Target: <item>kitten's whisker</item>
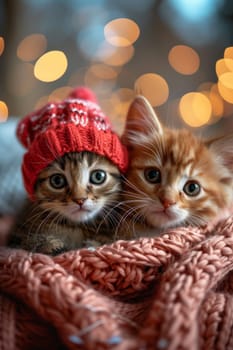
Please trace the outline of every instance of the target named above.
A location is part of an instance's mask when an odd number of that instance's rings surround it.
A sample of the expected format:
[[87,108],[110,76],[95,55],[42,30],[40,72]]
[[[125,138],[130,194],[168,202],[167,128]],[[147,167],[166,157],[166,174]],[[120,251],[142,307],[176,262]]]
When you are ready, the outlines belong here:
[[115,210],[121,206],[123,202],[119,202],[117,203],[114,201],[111,203],[111,202],[107,204],[110,204],[116,203],[114,206],[103,208],[103,213],[107,212],[106,213],[106,215],[104,215],[103,220],[106,221],[106,220],[108,217],[108,216],[112,214],[113,211],[115,215],[118,212]]
[[[140,194],[144,196],[145,194],[144,192],[139,189],[139,188],[126,178],[124,177],[123,176],[123,181],[132,189],[136,191],[136,193]],[[123,192],[125,191],[124,189]]]
[[193,214],[185,221],[186,223],[186,225],[197,226],[203,225],[207,224],[207,220],[206,220],[200,215],[191,213]]
[[31,225],[29,226],[29,230],[27,231],[31,231],[34,228],[35,224],[36,221],[40,221],[38,220],[43,216],[45,212],[44,211],[40,211],[38,210],[39,211],[35,212],[33,216],[29,217],[30,220],[26,220],[25,225],[26,228],[26,224],[30,223]]
[[[108,227],[109,233],[111,235],[113,230],[114,231],[115,231],[115,227],[117,226],[120,216],[121,215],[117,215],[116,216],[116,213],[114,213],[107,216],[108,220],[107,222],[110,224],[111,227]],[[107,219],[103,220],[100,224],[97,229],[97,231],[98,233],[101,228],[101,226],[105,221]],[[115,214],[115,215],[112,215],[114,214]]]
[[[126,223],[128,218],[132,216],[132,213],[135,213],[135,215],[133,215],[133,218],[141,215],[143,215],[139,213],[138,209],[140,208],[140,209],[146,205],[144,203],[144,206],[140,206],[134,207],[129,208],[122,216],[120,221],[119,222],[117,228],[117,233],[118,231],[120,226],[125,224]],[[129,221],[130,221],[133,219],[131,218]],[[132,203],[135,203],[133,200]],[[143,202],[142,200],[141,202]]]
[[111,223],[114,228],[118,222],[117,217],[121,217],[119,213],[115,210],[120,204],[121,203],[117,203],[114,207],[110,208],[110,211],[109,208],[103,208],[103,215],[104,213],[103,219],[102,219],[97,227],[97,231],[98,233],[101,227],[104,223]]

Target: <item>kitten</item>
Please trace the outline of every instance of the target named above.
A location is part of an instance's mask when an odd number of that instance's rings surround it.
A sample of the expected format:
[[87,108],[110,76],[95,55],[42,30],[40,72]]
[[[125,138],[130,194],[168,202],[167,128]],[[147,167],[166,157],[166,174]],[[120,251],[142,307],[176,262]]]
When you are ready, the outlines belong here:
[[215,218],[224,208],[228,208],[232,205],[233,197],[233,135],[216,139],[211,141],[201,141],[188,130],[175,130],[164,127],[158,119],[153,109],[144,97],[138,95],[131,105],[128,112],[125,129],[121,139],[128,149],[130,162],[124,187],[124,204],[125,212],[119,226],[124,226],[125,233],[121,232],[120,235],[129,237],[145,235],[154,235],[160,233],[166,229],[184,225],[190,225],[199,226],[204,225]]
[[[39,252],[54,255],[71,249],[80,248],[86,246],[97,246],[101,244],[111,242],[113,238],[110,233],[110,226],[114,225],[113,221],[117,218],[112,214],[114,206],[117,202],[121,186],[121,176],[118,168],[104,157],[90,152],[81,152],[79,153],[68,153],[55,161],[40,173],[37,180],[35,188],[35,202],[29,203],[20,216],[18,222],[11,235],[9,245],[13,247],[18,247],[35,252]],[[104,221],[106,216],[110,216],[108,223]]]

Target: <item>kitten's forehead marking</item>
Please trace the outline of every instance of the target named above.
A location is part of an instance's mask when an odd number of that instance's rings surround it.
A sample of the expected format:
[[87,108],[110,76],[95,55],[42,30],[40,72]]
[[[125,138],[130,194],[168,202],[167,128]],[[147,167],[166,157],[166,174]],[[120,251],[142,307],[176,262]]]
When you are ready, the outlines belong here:
[[89,165],[88,160],[85,156],[78,164],[78,168],[77,166],[73,168],[73,181],[79,186],[77,187],[81,187],[85,188],[86,186],[89,182],[90,171],[89,170],[90,166]]
[[59,170],[57,171],[61,172],[65,171],[65,167],[63,170],[62,164],[58,161],[56,161],[52,164],[51,169],[55,170]]

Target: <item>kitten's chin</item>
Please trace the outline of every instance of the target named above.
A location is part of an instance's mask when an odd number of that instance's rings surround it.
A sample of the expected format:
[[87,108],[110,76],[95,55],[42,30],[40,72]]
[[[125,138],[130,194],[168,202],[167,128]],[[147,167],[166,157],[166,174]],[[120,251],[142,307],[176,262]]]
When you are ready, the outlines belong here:
[[84,223],[90,221],[95,218],[98,212],[99,211],[94,211],[80,210],[75,211],[77,212],[67,214],[66,217],[73,222],[78,223]]
[[86,207],[80,208],[77,206],[67,207],[66,209],[62,214],[69,220],[75,223],[84,223],[92,220],[99,214],[100,210],[98,207],[91,207],[93,208]]
[[156,228],[169,228],[181,225],[186,219],[187,215],[183,212],[179,213],[180,214],[170,212],[166,212],[162,211],[164,212],[155,212],[147,213],[145,217],[148,224],[153,227]]

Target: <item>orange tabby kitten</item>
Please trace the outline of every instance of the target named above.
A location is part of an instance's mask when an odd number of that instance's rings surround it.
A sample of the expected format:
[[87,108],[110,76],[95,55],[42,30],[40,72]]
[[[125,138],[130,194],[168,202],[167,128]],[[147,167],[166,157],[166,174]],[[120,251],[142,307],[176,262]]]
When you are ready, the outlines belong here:
[[160,232],[164,229],[183,225],[202,225],[207,223],[218,215],[221,210],[232,205],[233,197],[233,135],[209,141],[201,141],[188,130],[173,130],[163,126],[158,119],[153,109],[144,97],[138,95],[133,102],[128,113],[125,130],[122,137],[122,141],[128,147],[130,163],[123,192],[125,212],[122,220],[128,227],[128,236],[153,235]]
[[[106,158],[91,152],[76,152],[67,154],[59,158],[42,171],[39,175],[36,183],[35,192],[35,201],[29,204],[20,215],[19,219],[10,236],[9,246],[16,247],[36,252],[54,255],[68,250],[88,246],[98,246],[102,244],[111,242],[115,236],[110,235],[118,214],[113,214],[114,210],[114,206],[117,202],[121,188],[121,176],[118,168]],[[108,220],[104,219],[108,216]]]

